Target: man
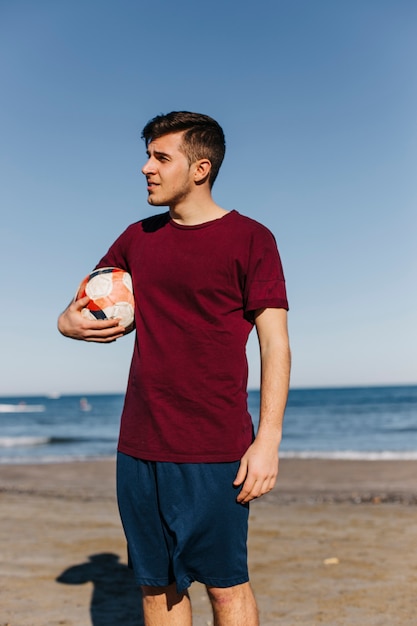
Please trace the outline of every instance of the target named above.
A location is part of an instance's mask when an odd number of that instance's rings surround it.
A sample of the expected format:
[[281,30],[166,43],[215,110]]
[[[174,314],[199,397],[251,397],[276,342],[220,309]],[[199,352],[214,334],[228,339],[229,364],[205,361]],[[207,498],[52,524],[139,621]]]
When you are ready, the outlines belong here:
[[[142,171],[146,178],[149,205],[168,206],[170,211],[131,225],[115,242],[97,266],[117,266],[131,272],[136,300],[136,338],[122,418],[118,448],[117,475],[119,507],[128,545],[129,558],[142,593],[146,626],[189,626],[193,623],[187,587],[195,580],[205,584],[211,602],[216,626],[255,626],[259,624],[256,603],[249,583],[246,552],[248,503],[273,489],[278,473],[278,451],[289,382],[290,356],[287,328],[287,303],[284,279],[275,240],[266,227],[233,211],[224,210],[213,201],[211,190],[226,151],[222,128],[208,116],[186,112],[175,112],[152,119],[143,130],[148,159]],[[66,336],[87,341],[110,342],[122,337],[125,331],[116,320],[88,321],[80,315],[89,298],[73,302],[59,318],[58,329]],[[261,358],[261,403],[259,428],[255,438],[246,403],[247,369],[245,345],[254,324],[258,333]]]

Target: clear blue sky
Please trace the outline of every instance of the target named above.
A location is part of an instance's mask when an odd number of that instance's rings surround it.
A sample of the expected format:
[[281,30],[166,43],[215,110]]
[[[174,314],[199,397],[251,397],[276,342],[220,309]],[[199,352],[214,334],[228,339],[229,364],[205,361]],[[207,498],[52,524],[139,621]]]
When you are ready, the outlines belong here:
[[[213,193],[216,201],[227,209],[234,208],[266,224],[277,237],[287,279],[293,359],[292,387],[417,383],[417,249],[416,172],[417,140],[417,4],[412,0],[273,0],[256,2],[216,0],[207,3],[125,0],[0,0],[0,59],[1,97],[0,128],[1,276],[0,395],[108,391],[124,391],[132,348],[132,335],[108,346],[85,344],[62,338],[56,330],[56,318],[71,298],[77,286],[120,232],[130,223],[154,212],[147,204],[144,180],[140,171],[145,155],[139,132],[151,116],[173,110],[194,110],[214,116],[226,130],[227,156]],[[249,342],[250,387],[258,387],[258,359],[255,338]]]

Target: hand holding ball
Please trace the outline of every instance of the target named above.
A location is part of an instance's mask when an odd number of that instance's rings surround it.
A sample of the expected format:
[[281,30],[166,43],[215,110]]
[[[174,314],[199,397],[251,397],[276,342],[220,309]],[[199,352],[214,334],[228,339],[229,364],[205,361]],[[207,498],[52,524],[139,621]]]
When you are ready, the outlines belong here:
[[111,267],[109,268],[100,268],[90,273],[81,283],[78,289],[75,299],[79,299],[85,296],[89,297],[90,301],[85,308],[81,310],[82,315],[88,319],[109,319],[120,318],[120,324],[126,328],[126,333],[131,332],[134,328],[134,299],[131,275],[127,272],[117,268]]

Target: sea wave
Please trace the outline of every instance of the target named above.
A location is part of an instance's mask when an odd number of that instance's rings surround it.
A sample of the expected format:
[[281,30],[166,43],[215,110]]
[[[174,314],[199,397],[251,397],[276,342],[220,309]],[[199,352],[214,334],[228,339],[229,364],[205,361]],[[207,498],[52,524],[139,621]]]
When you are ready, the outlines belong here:
[[35,436],[17,436],[15,437],[0,437],[0,448],[25,447],[29,447],[48,444],[52,441],[49,437]]
[[11,436],[7,437],[0,437],[0,448],[31,447],[43,445],[70,444],[80,442],[86,442],[90,441],[97,442],[112,442],[114,438],[99,437],[101,438],[60,437],[50,436],[52,437],[42,436]]
[[0,465],[35,465],[44,464],[67,463],[72,463],[88,461],[96,462],[97,461],[107,461],[105,460],[115,461],[116,456],[112,455],[103,456],[99,455],[95,456],[86,454],[85,456],[81,454],[76,456],[70,455],[47,455],[40,457],[18,456],[10,458],[0,457]]
[[280,458],[312,459],[325,460],[344,460],[359,461],[363,460],[370,461],[413,461],[417,460],[417,451],[358,451],[350,450],[318,451],[280,451]]
[[25,401],[17,404],[3,404],[5,403],[0,404],[0,413],[37,413],[45,411],[45,405],[26,404]]
[[[302,451],[280,451],[280,459],[331,460],[362,461],[417,461],[417,451],[365,451],[345,450],[323,451],[306,450]],[[57,455],[52,453],[47,453],[41,456],[34,456],[29,453],[11,457],[0,457],[0,464],[21,463],[42,463],[65,462],[89,460],[96,460],[109,457],[107,455],[93,454],[83,453]],[[76,439],[67,438],[25,437],[4,437],[0,439],[0,448],[31,447],[76,441]]]

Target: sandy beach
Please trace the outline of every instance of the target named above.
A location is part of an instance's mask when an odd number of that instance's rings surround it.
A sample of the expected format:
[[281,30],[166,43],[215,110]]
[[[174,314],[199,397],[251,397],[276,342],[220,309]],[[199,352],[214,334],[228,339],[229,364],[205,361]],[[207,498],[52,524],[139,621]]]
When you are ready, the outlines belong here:
[[[328,625],[395,626],[416,625],[417,565],[417,461],[329,461],[282,459],[279,480],[275,490],[252,505],[249,546],[251,579],[259,604],[262,626]],[[114,489],[114,460],[44,465],[5,465],[0,467],[0,559],[1,593],[0,626],[141,626],[138,593],[126,564],[125,543],[119,520]],[[194,626],[209,626],[212,622],[204,588],[196,583],[191,588],[194,611]]]

